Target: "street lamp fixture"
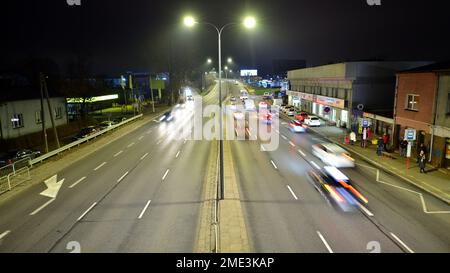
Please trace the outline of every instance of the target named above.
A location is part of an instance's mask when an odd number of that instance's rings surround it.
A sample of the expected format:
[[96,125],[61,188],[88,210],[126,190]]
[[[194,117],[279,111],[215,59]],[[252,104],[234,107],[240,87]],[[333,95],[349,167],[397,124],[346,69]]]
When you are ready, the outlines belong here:
[[195,19],[191,16],[186,16],[184,19],[184,25],[188,27],[193,27],[196,23]]
[[228,58],[227,62],[230,63],[232,63],[232,58]]
[[253,17],[249,16],[245,18],[243,22],[244,26],[249,29],[253,29],[256,25],[256,19]]
[[210,64],[212,63],[212,61],[209,57],[209,59],[207,59],[207,63]]

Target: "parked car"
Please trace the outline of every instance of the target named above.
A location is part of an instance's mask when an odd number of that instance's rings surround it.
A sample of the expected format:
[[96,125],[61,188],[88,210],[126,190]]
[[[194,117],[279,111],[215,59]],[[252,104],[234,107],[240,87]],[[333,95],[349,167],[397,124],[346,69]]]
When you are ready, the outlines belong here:
[[90,127],[83,128],[75,137],[76,140],[80,139],[85,138],[89,136],[98,132],[99,130],[94,126],[88,126]]
[[1,154],[0,157],[0,166],[3,166],[11,164],[15,162],[26,158],[33,159],[40,156],[41,152],[38,150],[22,149],[18,149],[20,150],[12,150]]
[[285,113],[289,116],[294,116],[298,113],[297,112],[294,107],[290,107],[292,108],[288,108]]
[[114,119],[113,118],[113,122],[116,124],[120,123],[126,120],[128,118],[124,117],[118,117]]
[[326,164],[337,168],[354,167],[355,165],[355,160],[351,157],[349,153],[339,146],[335,144],[331,143],[321,143],[312,145],[312,153]]
[[235,96],[231,96],[230,99],[230,101],[235,102],[236,101],[236,97]]
[[317,126],[317,127],[321,126],[321,124],[320,119],[316,116],[307,116],[309,117],[305,118],[304,123],[307,125],[311,127],[313,127]]
[[295,116],[295,119],[300,122],[304,122],[305,119],[308,118],[308,114],[305,112],[300,112],[299,114]]
[[110,121],[105,121],[101,122],[99,125],[98,123],[98,128],[101,130],[107,129],[108,128],[116,124],[114,123],[116,122]]

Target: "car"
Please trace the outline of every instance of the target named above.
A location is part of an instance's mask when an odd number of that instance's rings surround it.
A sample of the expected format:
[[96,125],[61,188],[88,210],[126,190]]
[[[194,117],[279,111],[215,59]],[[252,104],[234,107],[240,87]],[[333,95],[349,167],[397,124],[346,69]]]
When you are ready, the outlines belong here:
[[192,95],[188,95],[187,97],[187,101],[193,101],[193,96]]
[[300,122],[304,122],[304,121],[308,116],[309,115],[305,112],[301,112],[295,116],[295,119],[299,121]]
[[304,119],[304,123],[309,126],[312,127],[320,127],[321,125],[320,119],[316,116],[308,116],[308,117]]
[[289,124],[291,131],[295,133],[302,133],[306,131],[306,129],[304,125],[300,122],[297,120],[291,120],[291,122]]
[[283,108],[283,111],[285,114],[289,111],[294,110],[294,106],[285,106],[287,107]]
[[240,96],[240,100],[243,101],[248,99],[249,97],[248,98],[248,94],[245,90],[244,92],[241,92]]
[[236,97],[235,96],[231,96],[230,99],[230,101],[235,102],[236,101]]
[[271,111],[261,111],[263,112],[259,112],[259,117],[261,121],[267,124],[272,124],[273,117],[272,113],[269,112]]
[[17,150],[11,150],[7,152],[4,152],[0,154],[0,167],[2,167],[13,163],[20,160],[28,158],[29,159],[33,159],[40,156],[41,155],[41,151],[37,150],[23,149],[19,149]]
[[124,117],[118,117],[114,119],[113,118],[113,122],[116,124],[120,123],[126,120],[128,118]]
[[173,120],[173,118],[172,111],[168,111],[166,112],[161,116],[159,120],[160,122],[164,121],[169,122]]
[[293,106],[292,108],[288,108],[285,113],[289,116],[294,116],[298,113],[297,112]]
[[313,155],[317,157],[325,163],[325,164],[339,168],[347,168],[347,167],[351,168],[355,166],[355,161],[346,150],[337,145],[333,143],[320,143],[312,145],[312,151]]
[[114,123],[116,122],[110,121],[104,121],[100,123],[100,125],[99,123],[97,127],[101,130],[103,130],[111,127],[116,124]]
[[84,128],[80,130],[80,131],[75,137],[75,139],[82,139],[87,137],[98,132],[99,130],[94,126],[90,126],[85,128]]
[[267,102],[263,101],[262,101],[260,102],[259,103],[259,108],[262,109],[267,109],[268,107],[268,106]]

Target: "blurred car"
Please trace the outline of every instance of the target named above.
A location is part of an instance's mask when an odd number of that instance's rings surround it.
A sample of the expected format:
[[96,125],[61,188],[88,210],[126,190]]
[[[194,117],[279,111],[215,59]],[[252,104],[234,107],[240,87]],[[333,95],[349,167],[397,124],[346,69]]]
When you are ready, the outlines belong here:
[[173,120],[173,116],[171,111],[168,111],[164,113],[160,118],[160,122],[164,121],[169,122]]
[[235,96],[231,96],[230,99],[230,101],[235,102],[236,101],[236,97]]
[[293,106],[292,108],[290,108],[286,110],[286,114],[289,116],[294,116],[298,113],[297,112]]
[[193,96],[192,95],[188,95],[187,97],[187,101],[193,101]]
[[268,104],[264,101],[260,101],[262,102],[259,102],[259,108],[262,109],[267,109],[268,108]]
[[306,129],[302,123],[296,120],[291,120],[290,124],[289,125],[292,132],[298,133],[302,133],[306,131]]
[[114,123],[116,122],[111,121],[104,121],[97,125],[97,127],[101,130],[103,130],[111,127],[116,124]]
[[295,116],[295,119],[300,122],[304,122],[304,121],[308,116],[309,115],[305,112],[301,112]]
[[320,127],[321,125],[320,119],[316,116],[308,116],[308,117],[304,119],[304,123],[309,126],[312,127]]
[[261,121],[267,124],[272,124],[273,117],[272,113],[271,113],[268,111],[263,111],[259,113],[259,117]]
[[340,168],[351,167],[355,167],[355,160],[351,157],[349,153],[339,146],[335,144],[331,143],[320,143],[312,145],[312,153],[326,164],[332,166]]
[[113,122],[116,124],[120,123],[126,120],[128,118],[124,117],[118,117],[114,119],[113,118]]
[[94,134],[99,131],[95,126],[90,126],[85,128],[84,128],[80,130],[80,131],[74,138],[78,140],[89,136],[93,134]]

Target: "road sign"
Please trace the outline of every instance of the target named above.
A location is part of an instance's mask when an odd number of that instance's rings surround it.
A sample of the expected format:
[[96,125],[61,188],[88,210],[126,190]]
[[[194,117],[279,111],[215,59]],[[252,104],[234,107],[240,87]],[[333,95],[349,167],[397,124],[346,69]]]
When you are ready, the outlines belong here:
[[331,109],[329,108],[331,107],[325,107],[324,110],[325,113],[329,113]]
[[406,128],[405,133],[404,139],[408,141],[415,141],[416,139],[416,130],[414,129],[407,129]]
[[357,107],[358,110],[362,111],[364,109],[364,105],[362,104],[358,104]]
[[367,119],[362,119],[362,126],[365,127],[369,127],[369,120]]

